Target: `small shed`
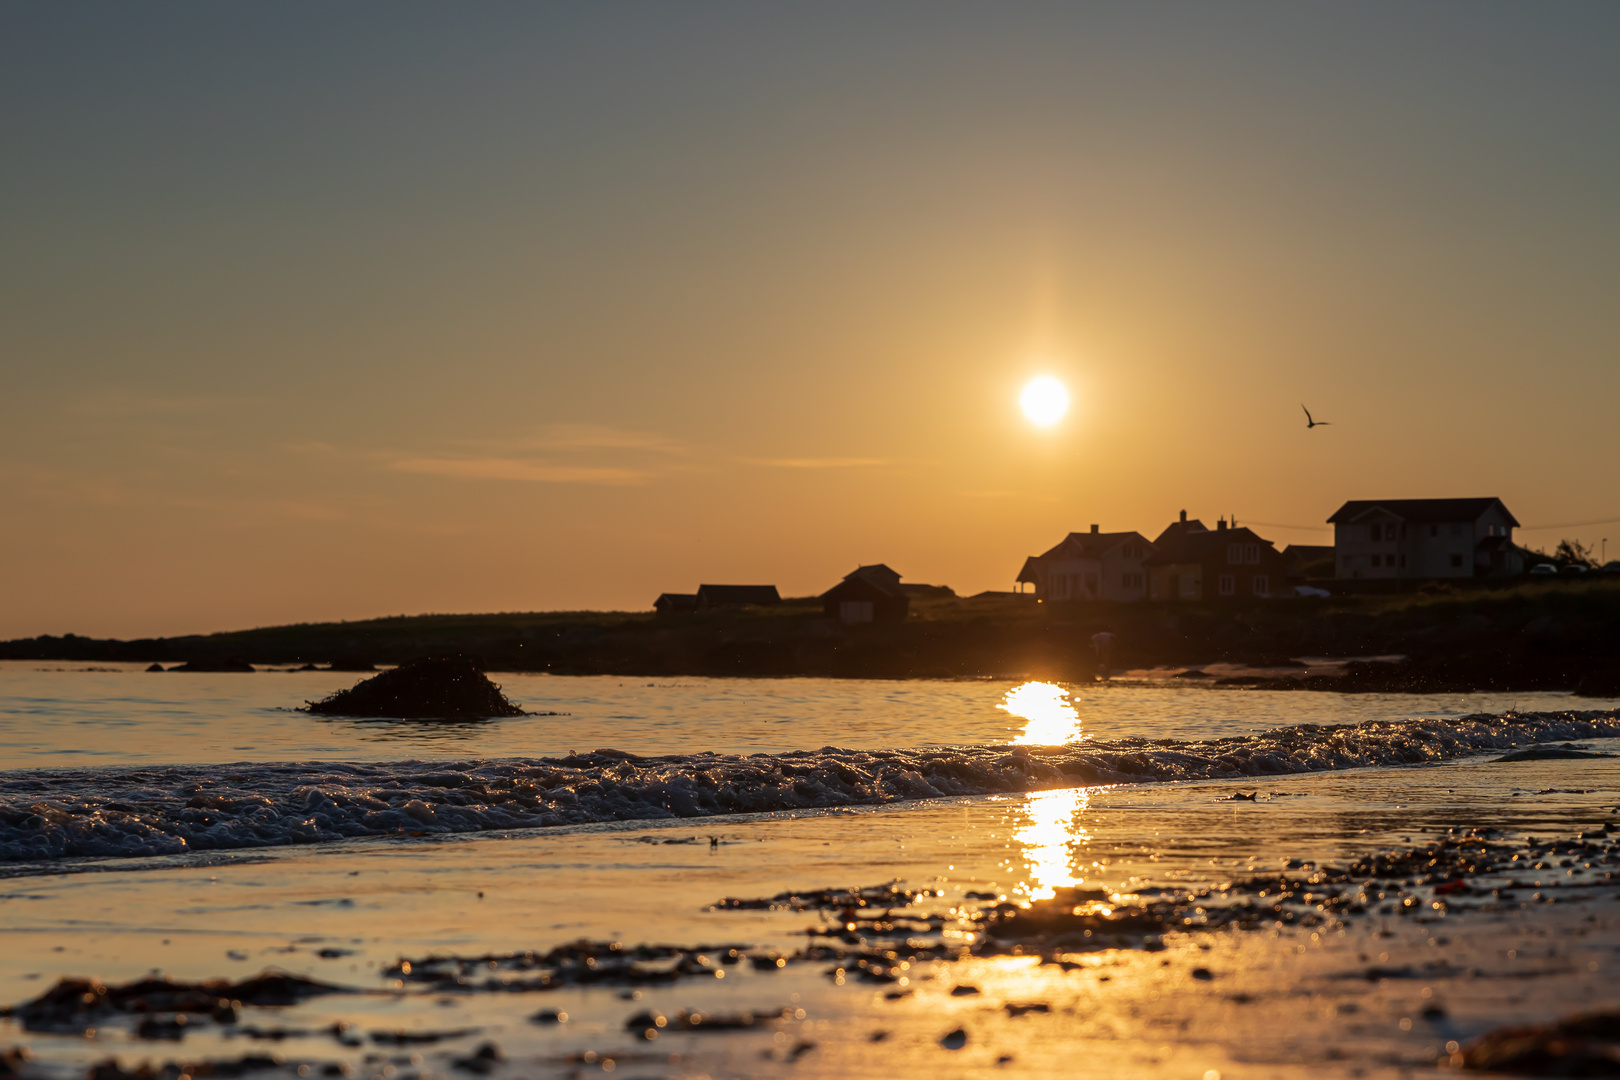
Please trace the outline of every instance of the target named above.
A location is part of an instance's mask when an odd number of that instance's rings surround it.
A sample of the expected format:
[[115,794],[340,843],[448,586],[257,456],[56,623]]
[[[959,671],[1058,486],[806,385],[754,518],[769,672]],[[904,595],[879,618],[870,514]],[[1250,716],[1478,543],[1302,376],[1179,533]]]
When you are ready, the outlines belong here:
[[687,594],[665,593],[659,596],[653,606],[656,613],[660,615],[668,615],[691,612],[697,610],[698,594]]
[[826,617],[847,625],[871,622],[889,622],[902,621],[908,616],[909,598],[900,581],[901,575],[882,563],[859,567],[844,577],[840,583],[822,595]]
[[781,604],[781,598],[775,585],[732,585],[702,584],[695,595],[695,608],[700,609],[746,606],[774,606]]

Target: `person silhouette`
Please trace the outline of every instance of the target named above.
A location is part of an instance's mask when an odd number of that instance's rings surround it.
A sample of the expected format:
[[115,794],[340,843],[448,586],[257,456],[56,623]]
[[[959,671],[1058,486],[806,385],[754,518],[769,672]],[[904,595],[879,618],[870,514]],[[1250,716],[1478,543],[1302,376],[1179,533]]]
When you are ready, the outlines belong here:
[[1092,635],[1090,639],[1097,661],[1097,671],[1099,679],[1106,681],[1110,678],[1115,636],[1111,631],[1104,630]]

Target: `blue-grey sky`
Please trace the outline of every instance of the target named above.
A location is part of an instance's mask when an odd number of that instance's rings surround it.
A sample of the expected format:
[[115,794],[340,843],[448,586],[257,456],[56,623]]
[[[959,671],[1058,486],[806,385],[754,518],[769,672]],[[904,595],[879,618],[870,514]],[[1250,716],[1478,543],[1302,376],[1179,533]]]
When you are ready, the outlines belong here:
[[[1320,522],[1346,498],[1499,494],[1527,526],[1620,516],[1612,415],[1619,387],[1620,6],[1471,3],[912,5],[5,4],[0,17],[0,633],[144,634],[415,611],[647,606],[656,593],[713,581],[773,581],[790,593],[821,591],[860,560],[966,590],[1008,587],[1024,556],[1091,522],[1153,534],[1179,510],[1263,523],[1279,543],[1325,541]],[[1041,372],[1068,382],[1076,408],[1053,430],[1034,430],[1016,412],[1018,387]],[[1620,522],[1526,533],[1533,546],[1570,534],[1598,544]],[[1305,432],[1300,401],[1334,426]]]

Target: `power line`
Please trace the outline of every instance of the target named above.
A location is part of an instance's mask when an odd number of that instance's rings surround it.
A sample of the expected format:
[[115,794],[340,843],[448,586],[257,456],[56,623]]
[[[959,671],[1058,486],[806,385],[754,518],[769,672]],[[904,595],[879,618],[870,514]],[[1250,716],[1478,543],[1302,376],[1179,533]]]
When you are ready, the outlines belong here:
[[1323,525],[1312,526],[1246,521],[1247,525],[1257,525],[1261,527],[1308,531],[1331,531],[1331,526]]
[[1559,529],[1582,527],[1620,522],[1620,517],[1614,518],[1569,523],[1535,526],[1521,526],[1520,531],[1547,531]]

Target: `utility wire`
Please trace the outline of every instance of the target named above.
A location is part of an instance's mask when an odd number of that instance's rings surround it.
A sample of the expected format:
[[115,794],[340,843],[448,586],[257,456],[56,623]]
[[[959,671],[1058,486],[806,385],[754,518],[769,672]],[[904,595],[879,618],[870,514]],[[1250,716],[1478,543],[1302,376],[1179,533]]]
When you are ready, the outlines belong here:
[[[1520,532],[1541,531],[1550,531],[1560,529],[1585,527],[1598,525],[1620,523],[1620,517],[1613,518],[1532,526],[1518,526]],[[1331,525],[1309,526],[1291,524],[1248,521],[1245,524],[1263,527],[1304,531],[1331,531]]]
[[1521,526],[1520,531],[1546,531],[1567,528],[1574,528],[1620,522],[1620,518],[1605,519],[1579,522],[1534,526]]

